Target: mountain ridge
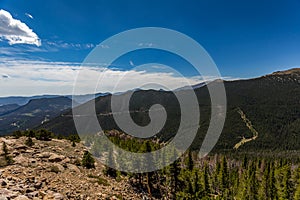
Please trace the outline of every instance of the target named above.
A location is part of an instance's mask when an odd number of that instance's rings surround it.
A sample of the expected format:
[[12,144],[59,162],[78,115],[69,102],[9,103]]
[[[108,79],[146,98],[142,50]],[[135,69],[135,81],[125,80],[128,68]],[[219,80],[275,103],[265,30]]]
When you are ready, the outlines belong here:
[[[300,96],[300,81],[299,77],[289,73],[285,73],[281,75],[271,75],[258,77],[253,79],[229,81],[224,81],[227,98],[227,116],[222,134],[215,148],[216,150],[225,149],[232,150],[235,144],[239,142],[241,137],[251,137],[252,134],[241,119],[236,109],[241,108],[253,124],[256,130],[260,133],[260,137],[242,146],[239,151],[245,150],[266,149],[300,149],[300,106],[299,102]],[[130,103],[131,116],[136,123],[142,126],[147,125],[150,121],[147,111],[151,106],[158,103],[164,106],[168,114],[168,118],[164,127],[158,136],[162,141],[167,141],[173,137],[172,133],[176,133],[178,127],[180,112],[178,101],[171,91],[141,90],[143,91],[136,91],[131,98]],[[200,116],[202,116],[199,123],[200,127],[196,138],[192,148],[199,148],[203,140],[205,134],[208,128],[210,116],[210,98],[207,86],[194,89],[197,96],[200,108]],[[104,130],[118,129],[112,115],[106,113],[111,113],[110,102],[111,95],[107,96],[95,98],[95,104],[98,120]],[[39,128],[46,128],[56,133],[65,135],[71,133],[76,133],[76,129],[72,117],[72,110],[67,110],[64,114],[40,126]],[[82,104],[78,109],[85,109],[86,104]]]

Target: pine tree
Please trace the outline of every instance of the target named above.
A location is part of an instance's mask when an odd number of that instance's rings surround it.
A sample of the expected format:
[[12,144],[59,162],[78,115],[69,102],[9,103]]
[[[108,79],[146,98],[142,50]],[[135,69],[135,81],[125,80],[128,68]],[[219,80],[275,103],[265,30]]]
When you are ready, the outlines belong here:
[[258,185],[256,175],[256,166],[254,162],[255,161],[249,162],[247,172],[244,172],[243,180],[242,181],[243,183],[241,187],[242,188],[242,192],[240,195],[241,199],[245,200],[249,200],[258,199],[257,192],[258,194]]
[[221,192],[222,193],[224,192],[227,187],[228,189],[228,182],[229,178],[228,169],[226,158],[227,157],[223,156],[221,161],[219,174],[218,176],[218,180]]
[[[179,188],[178,189],[180,182],[179,177],[180,173],[180,169],[179,164],[180,164],[178,159],[176,159],[169,167],[169,171],[171,183],[171,193],[174,198],[176,194],[176,192]],[[174,147],[173,154],[173,158],[174,160],[177,156],[176,150]]]
[[279,199],[282,200],[287,200],[292,199],[293,193],[293,184],[291,180],[291,170],[289,165],[285,165],[287,166],[282,167],[281,172],[282,179],[282,183],[280,185],[280,194]]
[[275,171],[274,167],[275,169],[275,167],[274,163],[271,163],[270,166],[270,175],[268,187],[269,187],[269,191],[270,199],[273,200],[278,199],[278,197],[276,185]]
[[104,172],[105,174],[114,178],[118,177],[117,176],[117,172],[114,167],[115,167],[115,160],[113,154],[113,150],[110,149],[108,152],[108,166],[106,166]]
[[216,164],[213,176],[213,190],[214,190],[213,192],[218,194],[220,191],[219,192],[220,188],[219,179],[218,180],[220,171],[221,166],[220,168],[220,163],[218,159],[216,160]]
[[241,172],[240,177],[241,180],[239,185],[238,190],[237,199],[241,199],[242,200],[246,198],[247,194],[248,186],[247,184],[248,176],[247,172],[243,169],[240,169]]
[[[153,177],[153,172],[147,172],[145,173],[146,179],[146,185],[150,198],[152,198],[153,184],[152,177],[153,179],[152,175]],[[150,143],[147,139],[147,141],[143,143],[142,150],[142,152],[151,152],[152,150],[152,148]],[[151,155],[150,153],[149,156],[148,155],[146,163],[149,165],[154,165],[154,161],[152,156]]]
[[247,169],[248,163],[248,159],[246,155],[245,154],[243,160],[242,165],[243,169]]
[[185,164],[188,170],[191,171],[192,171],[194,167],[194,163],[192,155],[192,152],[190,151],[188,151],[188,153],[187,157],[185,161]]
[[256,176],[256,167],[255,162],[252,162],[252,163],[249,168],[248,171],[248,178],[249,176],[248,185],[248,199],[257,199],[258,197],[257,198],[258,188],[258,184]]
[[82,166],[83,166],[89,169],[91,168],[95,168],[95,164],[94,166],[95,161],[91,154],[87,151],[85,151],[82,159]]
[[296,170],[294,178],[296,181],[296,186],[295,190],[294,199],[296,200],[300,199],[300,166],[298,166],[297,170]]
[[205,163],[204,167],[203,178],[202,177],[203,181],[203,195],[204,197],[210,195],[211,192],[209,182],[209,168],[208,163]]
[[5,160],[7,165],[9,165],[13,163],[14,162],[10,155],[9,154],[7,146],[5,142],[3,142],[2,150],[3,150]]
[[202,192],[201,189],[199,175],[198,170],[194,170],[193,174],[192,174],[194,178],[193,185],[194,185],[193,188],[194,192],[193,190],[192,196],[193,194],[195,198],[199,198],[200,197]]
[[232,198],[235,197],[237,197],[239,192],[239,186],[241,183],[241,181],[239,177],[239,170],[240,169],[236,168],[231,172],[230,180],[231,186],[230,186]]
[[262,176],[262,178],[259,190],[258,199],[261,200],[270,199],[270,191],[269,187],[270,177],[270,163],[267,162],[265,165],[264,172]]
[[[299,200],[300,198],[300,184],[298,184],[296,188],[295,195],[294,196],[294,200]],[[300,180],[299,179],[299,181],[300,181]]]

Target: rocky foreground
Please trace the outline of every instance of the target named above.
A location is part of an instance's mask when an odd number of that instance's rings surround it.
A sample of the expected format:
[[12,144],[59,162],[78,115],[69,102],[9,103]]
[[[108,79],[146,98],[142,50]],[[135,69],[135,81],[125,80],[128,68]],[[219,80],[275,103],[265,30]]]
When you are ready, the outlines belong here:
[[[83,154],[86,149],[82,144],[77,144],[76,147],[72,147],[72,143],[67,140],[61,140],[53,139],[50,141],[41,141],[33,139],[34,145],[31,147],[24,145],[26,138],[22,137],[17,139],[10,137],[2,137],[0,140],[0,165],[2,166],[0,169],[0,200],[11,199],[23,200],[30,199],[41,199],[45,200],[50,199],[115,199],[143,199],[142,195],[135,192],[124,176],[118,181],[108,177],[103,174],[103,165],[96,160],[96,169],[87,169],[80,166],[81,161]],[[2,147],[4,141],[7,146],[9,155],[13,160],[12,164],[6,166],[4,153]]]

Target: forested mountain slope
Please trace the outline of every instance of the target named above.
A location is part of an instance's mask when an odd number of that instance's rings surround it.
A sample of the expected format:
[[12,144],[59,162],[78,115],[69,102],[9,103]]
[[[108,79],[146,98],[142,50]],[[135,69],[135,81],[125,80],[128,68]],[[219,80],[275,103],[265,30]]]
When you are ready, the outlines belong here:
[[[239,151],[248,150],[268,149],[272,150],[276,149],[281,150],[300,150],[300,69],[286,70],[288,71],[279,72],[253,79],[246,80],[228,81],[224,81],[227,97],[227,115],[224,129],[214,150],[232,150],[237,143],[243,138],[251,138],[254,134],[245,123],[241,117],[239,110],[243,111],[254,128],[258,133],[258,137],[254,140],[241,145],[238,149]],[[147,110],[154,104],[158,103],[164,106],[168,114],[167,122],[158,136],[164,141],[168,140],[177,132],[180,116],[180,111],[179,104],[173,92],[148,90],[146,91],[141,90],[134,93],[130,101],[130,110],[132,118],[137,124],[144,125],[148,124],[150,120]],[[206,86],[195,89],[200,107],[200,126],[197,137],[194,142],[193,148],[197,148],[201,145],[209,124],[210,114],[210,100],[208,91]],[[99,122],[102,128],[106,130],[114,129],[118,129],[112,117],[110,105],[111,95],[95,98],[95,106]],[[72,109],[37,128],[46,128],[56,133],[65,135],[76,132],[72,116]],[[88,104],[93,102],[89,102],[80,106],[76,109],[85,109]]]

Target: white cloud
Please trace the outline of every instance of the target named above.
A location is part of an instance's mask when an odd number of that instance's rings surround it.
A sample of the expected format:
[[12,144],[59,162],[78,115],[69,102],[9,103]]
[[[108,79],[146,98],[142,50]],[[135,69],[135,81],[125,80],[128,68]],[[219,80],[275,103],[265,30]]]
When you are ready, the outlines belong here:
[[31,14],[27,13],[25,13],[26,16],[32,19],[33,19],[33,16]]
[[[106,69],[104,64],[103,67],[96,67],[91,64],[81,69],[80,63],[56,62],[33,61],[27,60],[12,60],[0,58],[0,75],[4,75],[5,77],[0,78],[0,86],[1,96],[31,95],[42,94],[72,94],[74,83],[77,77],[77,94],[83,94],[97,92],[120,92],[129,90],[135,88],[148,88],[159,89],[164,88],[174,89],[188,85],[193,85],[203,81],[203,78],[199,76],[189,77],[184,77],[176,76],[172,73],[164,72],[149,72],[141,70],[134,70],[124,71],[116,69]],[[91,85],[97,85],[96,91],[94,86]],[[78,78],[77,75],[80,71],[80,75]]]
[[30,44],[38,46],[42,45],[41,44],[41,42],[39,38],[36,33],[34,33],[32,29],[31,29],[24,23],[19,20],[13,18],[11,14],[10,13],[6,11],[1,9],[0,12],[0,37],[6,39],[10,45],[17,44]]

